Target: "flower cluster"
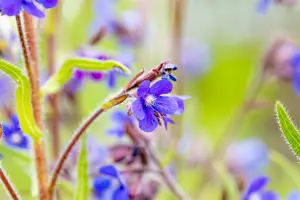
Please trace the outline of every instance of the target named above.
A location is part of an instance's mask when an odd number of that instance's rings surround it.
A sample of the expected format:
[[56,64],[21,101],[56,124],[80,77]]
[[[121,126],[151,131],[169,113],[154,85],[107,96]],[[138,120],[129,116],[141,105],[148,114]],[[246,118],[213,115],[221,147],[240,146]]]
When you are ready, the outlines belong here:
[[58,2],[58,0],[0,0],[0,10],[3,15],[14,16],[18,15],[21,11],[22,10],[34,16],[39,18],[43,18],[45,16],[43,12],[37,7],[37,3],[41,5],[45,8],[47,9],[52,8],[56,6]]

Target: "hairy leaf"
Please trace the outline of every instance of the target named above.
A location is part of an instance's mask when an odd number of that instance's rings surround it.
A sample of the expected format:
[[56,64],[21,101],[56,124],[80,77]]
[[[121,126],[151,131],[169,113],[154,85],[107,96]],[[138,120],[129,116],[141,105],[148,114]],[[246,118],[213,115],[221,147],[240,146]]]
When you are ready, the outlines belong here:
[[86,135],[84,134],[82,137],[81,149],[78,162],[77,170],[78,176],[78,180],[76,193],[75,200],[86,200],[88,199],[89,185],[88,167],[87,148],[86,139]]
[[299,132],[289,117],[287,112],[284,108],[282,104],[279,102],[277,102],[276,105],[276,113],[278,121],[279,124],[284,137],[290,146],[292,150],[296,155],[298,158],[300,155],[300,134]]
[[234,179],[230,174],[226,168],[225,165],[220,162],[215,162],[214,164],[213,162],[213,167],[214,167],[217,173],[224,185],[227,196],[228,194],[228,199],[233,200],[238,200],[240,199],[238,193],[239,195],[239,192],[237,186],[237,185]]
[[31,104],[31,100],[30,83],[28,79],[19,68],[11,64],[4,61],[4,60],[0,59],[0,70],[1,70],[7,74],[17,83],[16,96],[16,108],[18,117],[20,122],[20,126],[23,132],[29,135],[34,139],[39,139],[42,135],[42,133],[35,121]]
[[105,71],[110,70],[114,68],[118,68],[126,73],[130,74],[131,73],[129,69],[127,67],[120,63],[116,61],[112,60],[103,60],[89,59],[77,58],[73,58],[66,61],[65,62],[59,70],[59,71],[49,78],[49,80],[42,86],[41,90],[41,94],[42,96],[55,93],[61,89],[66,82],[72,78],[74,68],[77,68],[81,70],[98,71]]

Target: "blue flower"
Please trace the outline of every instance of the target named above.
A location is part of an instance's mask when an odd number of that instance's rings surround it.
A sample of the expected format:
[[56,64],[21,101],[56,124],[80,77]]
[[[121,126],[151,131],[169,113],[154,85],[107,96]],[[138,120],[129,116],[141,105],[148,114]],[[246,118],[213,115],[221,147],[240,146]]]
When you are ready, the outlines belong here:
[[58,2],[58,0],[0,0],[0,9],[2,14],[10,16],[14,16],[18,15],[21,11],[22,9],[26,12],[34,16],[39,18],[43,18],[45,16],[43,12],[36,6],[36,2],[37,3],[41,4],[44,8],[49,9],[47,8],[52,8],[56,6]]
[[21,149],[28,149],[29,147],[29,138],[25,135],[24,134],[21,129],[20,126],[18,117],[16,115],[12,115],[10,120],[11,120],[9,124],[2,124],[3,131],[3,135],[5,143],[10,146],[13,147]]
[[125,112],[121,111],[116,111],[112,114],[111,119],[112,123],[113,121],[114,127],[114,128],[108,130],[107,133],[110,135],[114,135],[120,138],[121,137],[123,136],[126,130],[126,124],[130,123],[131,124],[132,124],[132,120]]
[[172,97],[164,96],[160,96],[163,94],[167,94],[171,92],[173,87],[172,83],[168,79],[163,79],[153,84],[150,89],[150,81],[146,80],[142,82],[137,91],[138,98],[132,103],[132,111],[135,116],[138,120],[140,129],[146,132],[150,132],[154,131],[157,127],[159,123],[159,118],[170,114],[171,115],[176,113],[178,109],[178,105],[176,99]]
[[269,182],[269,178],[265,176],[261,176],[253,180],[252,181],[249,185],[243,197],[243,200],[259,199],[264,200],[279,200],[279,196],[274,192],[273,191],[265,190],[264,189]]
[[273,0],[259,0],[257,4],[257,8],[256,8],[258,12],[262,14],[266,14],[266,13],[271,5],[271,4]]
[[114,200],[127,200],[129,199],[129,195],[127,187],[125,181],[123,177],[118,171],[115,166],[111,165],[108,165],[101,167],[99,171],[100,175],[95,177],[93,184],[93,189],[96,196],[97,197],[101,199]]
[[290,61],[290,64],[292,68],[292,73],[293,85],[295,90],[298,95],[300,95],[300,50],[298,49],[296,49]]
[[253,138],[240,142],[236,142],[229,146],[226,153],[226,159],[230,169],[231,170],[236,173],[241,173],[247,177],[248,178],[261,174],[268,164],[269,160],[267,147],[264,143],[264,142],[257,138]]
[[290,192],[287,197],[286,200],[300,200],[300,191],[298,190],[299,191],[294,190]]

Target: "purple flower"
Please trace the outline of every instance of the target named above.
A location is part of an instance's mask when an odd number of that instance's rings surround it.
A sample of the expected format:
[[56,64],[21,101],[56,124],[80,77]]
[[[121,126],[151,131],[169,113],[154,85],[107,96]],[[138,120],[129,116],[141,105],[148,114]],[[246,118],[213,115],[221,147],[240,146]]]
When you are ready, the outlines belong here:
[[262,14],[265,14],[268,10],[272,3],[273,3],[289,6],[294,6],[297,2],[297,0],[259,0],[257,4],[257,11]]
[[300,50],[298,49],[297,49],[292,56],[291,61],[290,59],[290,63],[292,70],[292,75],[293,85],[294,89],[298,96],[299,94],[300,96]]
[[211,68],[212,60],[212,55],[211,50],[209,45],[203,43],[197,42],[198,41],[191,39],[193,40],[188,40],[184,41],[183,47],[182,47],[180,60],[184,69],[184,75],[190,79],[191,78],[198,78],[205,73]]
[[227,163],[230,169],[231,170],[236,173],[241,173],[247,177],[248,178],[259,175],[266,167],[267,166],[269,161],[268,152],[267,146],[260,139],[254,138],[253,139],[249,139],[241,142],[237,142],[230,145],[228,149],[227,148],[226,157]]
[[253,180],[252,181],[249,185],[243,197],[243,200],[259,199],[264,200],[279,200],[279,196],[274,192],[272,191],[264,190],[264,189],[269,182],[269,178],[265,176],[261,176]]
[[288,195],[286,199],[287,200],[300,200],[300,191],[298,190],[299,191],[293,190],[295,191],[291,191]]
[[93,184],[93,189],[96,197],[100,199],[124,200],[128,200],[129,198],[128,190],[123,176],[119,173],[115,166],[111,165],[107,165],[102,167],[101,167],[99,171],[100,175],[95,177]]
[[17,116],[17,115],[14,114],[11,116],[10,123],[8,124],[3,123],[2,125],[3,131],[3,135],[5,143],[10,146],[15,148],[24,149],[28,149],[29,147],[29,138],[25,135],[23,133],[20,127],[19,120]]
[[132,103],[132,109],[133,113],[138,120],[140,129],[146,132],[151,132],[155,130],[158,126],[160,117],[163,117],[167,115],[171,115],[176,113],[178,109],[178,105],[176,100],[174,97],[160,96],[163,94],[167,94],[171,92],[173,87],[172,83],[168,79],[163,79],[153,84],[150,88],[150,81],[146,80],[142,82],[137,91],[138,98]]
[[20,13],[22,9],[29,14],[39,18],[43,18],[45,16],[43,12],[36,6],[36,2],[37,3],[41,4],[44,8],[49,9],[47,8],[52,8],[56,6],[58,2],[58,0],[0,0],[0,9],[2,14],[10,16],[15,16],[19,14]]
[[[87,141],[88,158],[88,162],[89,170],[90,174],[94,174],[97,173],[98,170],[101,165],[108,159],[109,155],[109,150],[105,147],[97,143],[97,139],[92,136],[88,136]],[[80,150],[80,145],[76,145],[74,149],[71,152],[70,156],[68,157],[67,168],[69,170],[76,166],[76,163],[78,163],[78,157]]]
[[112,114],[111,119],[111,120],[114,126],[115,127],[110,129],[106,132],[110,135],[114,135],[120,138],[124,135],[126,126],[128,123],[132,124],[132,120],[125,112],[121,111],[116,111]]
[[273,0],[259,0],[257,4],[257,8],[256,8],[258,12],[262,14],[266,14],[266,13],[271,5]]

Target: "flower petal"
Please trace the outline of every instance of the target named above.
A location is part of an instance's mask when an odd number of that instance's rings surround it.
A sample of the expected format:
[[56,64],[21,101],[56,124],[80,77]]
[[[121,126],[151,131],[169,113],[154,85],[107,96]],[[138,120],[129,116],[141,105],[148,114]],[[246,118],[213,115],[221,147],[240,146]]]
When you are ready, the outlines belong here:
[[146,80],[142,82],[137,91],[138,96],[140,97],[144,97],[148,92],[150,88],[150,81],[148,80]]
[[31,2],[26,2],[26,0],[24,4],[23,2],[23,9],[28,13],[34,16],[39,18],[43,18],[45,17],[44,13],[40,10]]
[[170,117],[166,116],[167,117],[163,117],[163,118],[165,129],[166,131],[168,128],[168,123],[175,124],[175,123]]
[[286,200],[300,200],[300,192],[297,190],[298,191],[294,190],[290,192],[287,197]]
[[151,107],[146,109],[145,110],[145,116],[143,120],[139,120],[139,128],[144,131],[146,132],[150,132],[154,131],[157,127],[158,125],[158,121],[156,117],[154,115],[154,111]]
[[260,176],[262,177],[259,177],[253,180],[250,184],[244,197],[244,200],[248,200],[250,198],[251,194],[252,194],[259,191],[259,190],[263,189],[263,187],[267,185],[269,181],[269,178],[265,176]]
[[145,114],[142,100],[141,98],[137,98],[132,104],[132,111],[136,118],[140,120],[144,119],[145,118]]
[[52,8],[56,6],[58,2],[58,0],[35,0],[38,2],[44,6],[42,7],[49,9],[47,8]]
[[152,85],[150,89],[150,93],[157,97],[163,94],[167,94],[171,92],[173,88],[173,86],[171,82],[167,79],[163,79],[159,81]]
[[182,99],[177,97],[173,97],[176,101],[178,105],[178,109],[177,110],[174,114],[175,115],[181,115],[184,111],[184,100],[182,100]]
[[97,81],[98,81],[102,80],[103,76],[103,73],[99,72],[90,72],[90,76],[92,80]]
[[0,1],[0,9],[2,14],[4,15],[13,16],[18,15],[21,10],[22,6],[22,0],[4,0]]
[[116,178],[120,177],[119,176],[119,174],[115,166],[111,165],[107,165],[102,167],[101,167],[99,171],[101,174],[110,176]]
[[172,97],[161,96],[157,98],[153,106],[154,109],[163,114],[172,114],[176,113],[178,109],[178,105],[176,99]]
[[[279,197],[275,192],[271,191],[266,191],[262,193],[261,196],[261,200],[277,200],[281,199]],[[292,200],[297,200],[297,198],[296,198]]]
[[108,72],[107,77],[108,75],[107,80],[107,86],[111,89],[115,88],[116,86],[117,79],[117,75],[115,71],[116,70],[110,70],[112,71]]
[[113,196],[112,200],[129,200],[129,195],[126,187],[120,186],[122,187],[120,187],[116,190],[115,191],[113,194]]
[[106,191],[112,186],[112,182],[109,178],[102,176],[96,176],[93,183],[93,189],[96,195],[96,196],[101,197],[104,193]]

